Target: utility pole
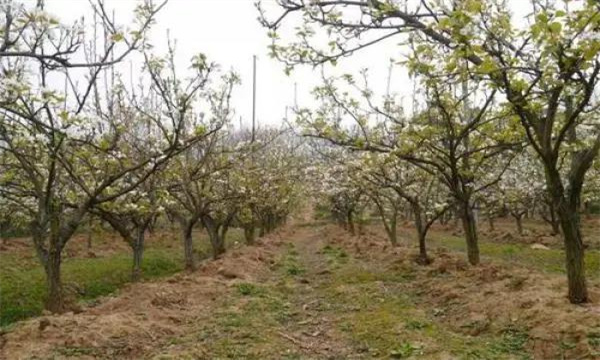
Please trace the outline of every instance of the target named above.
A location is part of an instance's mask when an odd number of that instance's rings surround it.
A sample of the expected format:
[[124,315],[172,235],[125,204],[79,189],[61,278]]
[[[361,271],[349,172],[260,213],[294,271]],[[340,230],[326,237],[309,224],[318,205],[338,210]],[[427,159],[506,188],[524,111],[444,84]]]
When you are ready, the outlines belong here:
[[388,72],[387,83],[386,92],[386,96],[389,97],[390,93],[391,82],[391,78],[393,66],[393,60],[390,59],[390,62]]
[[252,119],[252,125],[251,142],[255,142],[256,120],[256,68],[257,56],[253,54],[253,94]]
[[[394,60],[390,59],[387,78],[386,93],[384,100],[384,112],[385,110],[385,104],[386,104],[390,101],[389,96],[390,98],[391,78],[393,65],[393,61]],[[379,122],[380,116],[378,112],[376,116],[377,122]]]
[[297,84],[295,81],[294,86],[294,106],[297,110],[298,107],[297,96]]

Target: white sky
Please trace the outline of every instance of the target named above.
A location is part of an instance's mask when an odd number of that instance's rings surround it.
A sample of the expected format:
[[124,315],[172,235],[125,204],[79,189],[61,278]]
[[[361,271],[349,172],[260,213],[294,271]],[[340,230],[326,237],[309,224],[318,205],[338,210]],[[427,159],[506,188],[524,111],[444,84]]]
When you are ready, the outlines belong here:
[[[220,64],[223,70],[233,69],[241,75],[242,83],[235,92],[233,100],[237,115],[236,126],[241,116],[245,125],[251,123],[252,105],[252,56],[257,54],[257,119],[259,123],[280,124],[285,114],[285,107],[294,103],[294,82],[298,83],[298,103],[301,105],[311,100],[310,90],[320,82],[320,72],[307,67],[297,68],[290,77],[285,75],[282,64],[268,56],[269,41],[266,30],[257,21],[258,13],[254,5],[255,0],[170,0],[165,8],[159,13],[156,24],[151,33],[151,40],[158,55],[166,49],[166,34],[168,29],[171,38],[177,41],[177,56],[183,68],[191,57],[199,52],[205,53],[209,59]],[[389,60],[398,51],[398,47],[388,46],[375,52],[371,51],[352,58],[341,63],[339,71],[356,72],[362,68],[369,67],[373,82],[383,93],[385,89]],[[46,0],[46,10],[63,20],[69,22],[84,15],[89,16],[91,11],[87,0]],[[127,24],[131,18],[132,10],[138,2],[134,0],[105,0],[107,8],[115,10],[117,24]],[[397,91],[400,84],[407,85],[408,76],[398,67],[393,71],[392,82],[393,91]],[[267,4],[275,5],[275,0],[263,0]],[[35,0],[25,0],[22,2],[34,4]],[[411,90],[412,86],[407,86],[406,91]]]
[[[290,77],[283,73],[283,65],[268,56],[268,46],[270,42],[266,35],[267,31],[257,22],[258,12],[254,6],[255,0],[169,0],[168,4],[159,14],[151,35],[151,41],[155,46],[155,52],[160,56],[166,48],[166,34],[169,29],[171,38],[177,41],[177,56],[183,67],[187,66],[187,61],[195,54],[199,52],[205,53],[210,60],[218,62],[224,70],[232,68],[241,75],[242,85],[237,88],[233,100],[237,115],[242,117],[245,125],[250,124],[252,111],[252,55],[258,55],[257,110],[258,123],[280,124],[285,113],[285,106],[293,104],[294,94],[294,82],[298,83],[298,105],[308,104],[313,97],[308,93],[316,85],[320,83],[320,71],[305,67],[297,68]],[[400,48],[396,45],[400,39],[392,39],[365,52],[361,52],[349,59],[342,60],[336,71],[357,73],[361,68],[369,67],[370,81],[375,91],[383,93],[386,87],[390,57],[401,60]],[[63,20],[70,21],[84,15],[89,16],[91,11],[87,0],[46,0],[46,10]],[[391,91],[405,97],[406,105],[414,88],[405,70],[397,65],[392,72]],[[108,8],[116,10],[116,23],[126,25],[131,19],[132,10],[138,2],[134,0],[105,0]],[[510,2],[516,10],[527,6],[528,1],[514,0]],[[275,6],[275,0],[263,0],[263,4]],[[291,39],[293,35],[283,33],[281,37]],[[23,0],[27,3],[35,3],[35,0]]]

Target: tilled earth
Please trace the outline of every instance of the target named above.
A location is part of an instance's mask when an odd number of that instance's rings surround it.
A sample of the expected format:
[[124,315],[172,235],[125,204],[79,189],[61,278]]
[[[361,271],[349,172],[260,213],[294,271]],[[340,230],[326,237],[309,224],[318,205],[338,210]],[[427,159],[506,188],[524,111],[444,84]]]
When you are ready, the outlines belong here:
[[600,300],[598,283],[590,284],[594,303],[583,306],[570,305],[565,298],[566,286],[564,276],[557,276],[491,262],[475,267],[468,266],[461,255],[441,249],[432,250],[433,263],[428,266],[416,265],[412,243],[393,248],[375,234],[353,238],[337,227],[306,224],[291,226],[265,238],[258,245],[234,249],[219,260],[204,263],[197,272],[179,274],[166,279],[127,286],[114,296],[105,298],[75,314],[49,315],[21,322],[0,337],[0,359],[359,359],[382,358],[459,359],[600,359]]

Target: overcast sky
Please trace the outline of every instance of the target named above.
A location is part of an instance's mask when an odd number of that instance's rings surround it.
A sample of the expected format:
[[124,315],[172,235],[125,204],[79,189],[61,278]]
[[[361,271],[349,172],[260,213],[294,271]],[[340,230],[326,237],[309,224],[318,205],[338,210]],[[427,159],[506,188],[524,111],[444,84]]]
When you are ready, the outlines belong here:
[[[155,52],[159,54],[166,49],[166,35],[168,30],[171,38],[177,40],[177,56],[183,65],[195,54],[199,52],[205,53],[211,60],[219,63],[224,70],[232,68],[241,75],[242,83],[237,89],[234,95],[234,103],[238,117],[242,117],[245,124],[250,123],[252,107],[252,55],[258,55],[257,70],[258,75],[257,88],[257,118],[260,123],[280,124],[285,114],[285,107],[294,103],[294,83],[298,83],[298,101],[300,105],[309,102],[311,98],[309,91],[320,81],[320,72],[306,67],[295,70],[291,76],[285,75],[282,65],[268,56],[268,47],[270,43],[265,30],[257,21],[258,13],[254,5],[255,0],[169,0],[168,4],[159,14],[151,35],[151,41],[155,46]],[[389,57],[396,56],[397,47],[389,46],[358,56],[350,61],[343,62],[336,71],[357,71],[362,68],[369,67],[375,85],[384,91],[388,72]],[[46,0],[46,10],[66,21],[71,21],[83,15],[89,16],[91,12],[87,0]],[[107,8],[115,10],[117,23],[126,24],[131,20],[132,11],[138,1],[132,0],[106,0]],[[405,72],[398,68],[393,70],[392,87],[400,92],[400,84],[410,89],[406,84],[407,77]],[[266,5],[274,11],[275,0],[265,0]],[[27,0],[23,2],[35,4],[35,0]]]
[[[251,122],[252,98],[252,55],[258,55],[257,118],[260,123],[279,124],[285,113],[285,106],[293,104],[294,94],[294,83],[298,83],[298,101],[300,105],[309,104],[311,98],[309,91],[320,81],[320,71],[305,67],[295,70],[291,76],[285,75],[281,64],[269,57],[267,48],[270,42],[266,35],[266,30],[257,22],[258,13],[254,5],[255,0],[169,0],[168,4],[159,14],[151,35],[151,41],[155,46],[156,53],[161,54],[166,48],[166,34],[168,30],[172,39],[177,40],[177,56],[183,65],[195,54],[199,52],[205,53],[210,59],[219,63],[225,69],[233,68],[241,75],[242,84],[234,93],[234,103],[238,117],[242,117],[245,124]],[[343,61],[335,71],[340,72],[356,72],[362,68],[369,67],[371,86],[381,93],[385,92],[390,58],[401,59],[400,47],[397,46],[399,39],[392,40]],[[90,16],[90,8],[87,0],[46,0],[46,10],[67,21],[86,15]],[[392,92],[405,97],[405,104],[409,104],[413,86],[404,69],[397,65],[392,71],[391,84]],[[127,24],[131,19],[132,11],[137,1],[133,0],[106,0],[107,7],[116,10],[116,23]],[[514,10],[524,7],[527,2],[522,0],[512,0]],[[262,0],[271,10],[275,10],[275,0]],[[291,34],[282,33],[282,37],[291,38]],[[25,0],[35,4],[34,0]]]

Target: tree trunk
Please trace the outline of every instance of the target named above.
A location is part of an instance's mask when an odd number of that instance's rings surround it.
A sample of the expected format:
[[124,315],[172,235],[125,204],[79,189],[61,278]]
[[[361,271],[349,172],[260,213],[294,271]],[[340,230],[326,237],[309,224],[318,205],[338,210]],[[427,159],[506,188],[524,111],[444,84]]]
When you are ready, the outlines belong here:
[[559,221],[555,221],[551,223],[552,227],[552,235],[555,236],[560,234],[561,232],[560,227],[560,223]]
[[187,221],[182,224],[181,230],[182,232],[182,238],[184,250],[184,257],[185,269],[189,271],[194,271],[196,268],[193,246],[193,239],[192,234],[194,225],[194,221]]
[[347,217],[346,222],[347,220],[348,231],[352,234],[350,235],[355,235],[356,232],[355,229],[353,217],[353,213],[354,212],[351,211],[347,212]]
[[418,231],[419,249],[419,256],[417,262],[417,263],[421,265],[427,265],[431,263],[431,259],[429,258],[427,254],[426,243],[426,232],[424,231]]
[[495,230],[494,217],[490,215],[489,217],[488,215],[488,219],[489,229],[490,231],[494,231]]
[[208,221],[204,223],[208,234],[211,245],[212,251],[212,255],[214,260],[218,259],[220,255],[224,254],[225,252],[224,234],[220,234],[219,226]]
[[269,218],[268,228],[268,232],[270,233],[274,231],[277,226],[277,220],[275,215],[271,215]]
[[551,235],[554,236],[559,234],[560,232],[560,222],[557,216],[555,208],[551,200],[547,202],[547,206],[548,210],[547,213],[548,217],[544,212],[541,213],[542,217],[542,219],[548,223],[551,226],[552,230]]
[[142,271],[141,268],[143,254],[144,248],[145,233],[145,229],[139,227],[137,230],[136,236],[132,244],[133,256],[133,264],[131,278],[132,282],[138,282],[141,278]]
[[2,244],[3,245],[7,245],[8,241],[9,233],[8,235],[9,230],[9,226],[7,222],[5,223],[0,223],[0,237]]
[[554,210],[553,210],[551,215],[551,219],[552,235],[554,236],[560,234],[560,222],[556,217]]
[[61,251],[59,247],[52,243],[51,239],[51,247],[49,250],[45,267],[47,287],[47,291],[48,291],[45,305],[45,309],[53,313],[61,313],[65,311],[65,307],[64,296],[61,278]]
[[92,250],[93,230],[93,224],[92,220],[90,220],[88,225],[87,244],[87,250],[90,251]]
[[254,245],[255,241],[255,229],[254,224],[244,225],[244,232],[245,240],[247,245]]
[[478,265],[480,261],[476,223],[473,212],[469,203],[466,202],[461,205],[461,219],[465,236],[467,246],[467,250],[468,260],[471,265]]
[[583,211],[586,218],[588,219],[592,218],[592,206],[591,202],[587,201],[586,201],[583,206]]
[[516,215],[513,214],[514,219],[515,217],[518,233],[518,234],[522,236],[523,234],[522,217],[520,214]]
[[389,240],[393,247],[398,247],[397,234],[397,226],[398,208],[392,204],[393,210],[391,214],[389,214],[389,219],[386,215],[386,211],[379,198],[373,196],[373,201],[375,202],[379,214],[385,230]]
[[427,230],[426,226],[423,221],[421,206],[416,202],[412,204],[412,211],[414,218],[415,226],[417,231],[419,246],[419,255],[417,259],[417,263],[421,265],[426,265],[430,264],[430,260],[427,255],[426,242],[425,242]]
[[213,259],[218,259],[221,255],[225,253],[225,243],[224,239],[219,235],[217,235],[213,238],[211,238],[211,242],[213,254]]
[[395,219],[396,214],[394,214],[394,219],[391,219],[388,227],[386,227],[386,228],[391,245],[395,247],[399,246],[397,238],[397,224],[396,217]]
[[588,302],[588,294],[585,276],[584,249],[579,223],[578,214],[576,209],[569,210],[565,205],[558,206],[558,213],[560,220],[565,248],[567,277],[568,277],[568,295],[570,302],[576,304]]
[[579,216],[578,211],[583,180],[583,174],[580,178],[570,177],[569,182],[571,187],[569,196],[565,197],[566,194],[558,170],[546,165],[546,171],[547,187],[560,222],[565,249],[567,278],[568,278],[568,297],[571,303],[576,304],[588,302],[588,295],[585,276],[584,257],[584,249]]

